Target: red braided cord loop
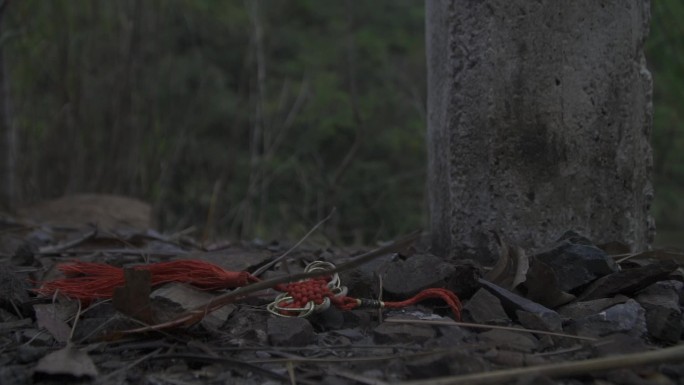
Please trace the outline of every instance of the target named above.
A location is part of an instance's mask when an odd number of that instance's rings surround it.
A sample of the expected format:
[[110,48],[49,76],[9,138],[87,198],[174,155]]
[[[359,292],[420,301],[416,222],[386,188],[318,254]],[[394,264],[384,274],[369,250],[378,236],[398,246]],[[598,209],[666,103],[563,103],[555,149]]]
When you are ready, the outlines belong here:
[[319,277],[307,280],[299,281],[277,286],[276,288],[288,294],[291,298],[287,301],[282,301],[277,304],[279,307],[290,308],[303,308],[308,302],[313,301],[316,306],[322,304],[325,298],[330,298],[334,296],[328,287],[328,282],[329,278],[325,277]]
[[[80,262],[75,262],[67,264],[62,264],[58,267],[66,276],[66,278],[45,282],[35,292],[48,296],[58,292],[69,297],[82,300],[87,302],[99,298],[112,298],[115,287],[124,286],[124,278],[123,269],[102,263]],[[247,272],[234,272],[225,270],[218,266],[205,261],[197,260],[179,260],[169,262],[137,266],[132,268],[151,271],[151,282],[153,286],[169,282],[183,282],[207,290],[214,290],[240,287],[259,280]]]

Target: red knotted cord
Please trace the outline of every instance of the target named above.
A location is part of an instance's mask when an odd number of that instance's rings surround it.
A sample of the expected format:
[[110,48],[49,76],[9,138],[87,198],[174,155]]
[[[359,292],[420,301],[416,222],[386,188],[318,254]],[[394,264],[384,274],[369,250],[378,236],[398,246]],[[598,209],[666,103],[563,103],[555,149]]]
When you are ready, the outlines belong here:
[[334,295],[328,287],[329,277],[316,277],[307,280],[278,285],[274,289],[285,292],[292,298],[288,302],[280,302],[279,306],[285,308],[304,308],[309,301],[313,301],[315,305],[320,305],[324,300],[326,298],[332,298]]
[[[278,303],[279,308],[304,308],[310,301],[319,306],[328,297],[331,303],[341,310],[350,310],[363,307],[396,309],[410,306],[427,299],[441,299],[450,307],[456,319],[460,320],[461,303],[457,295],[447,289],[437,288],[429,288],[404,301],[390,302],[354,298],[344,295],[337,295],[330,290],[328,284],[330,277],[323,276],[301,281],[277,285],[275,289],[287,293],[290,298],[287,302]],[[60,265],[59,269],[65,274],[66,278],[45,282],[35,291],[43,295],[49,296],[56,292],[88,303],[97,298],[112,298],[115,288],[125,285],[123,269],[102,263],[75,262]],[[246,271],[232,272],[205,261],[197,260],[177,260],[169,262],[137,266],[133,269],[146,270],[150,272],[152,286],[170,282],[183,282],[207,290],[213,290],[242,287],[260,280]]]
[[340,295],[335,295],[329,288],[327,284],[329,277],[318,277],[309,280],[301,281],[283,285],[276,286],[276,289],[288,293],[290,299],[287,301],[282,301],[277,304],[279,308],[287,308],[298,309],[305,308],[306,304],[311,300],[316,305],[321,305],[325,298],[329,298],[332,304],[340,310],[347,311],[363,307],[370,308],[378,308],[397,309],[414,305],[426,299],[441,299],[449,306],[456,319],[460,321],[460,314],[462,306],[460,301],[456,294],[449,290],[441,288],[429,288],[406,300],[397,302],[357,299],[352,297]]

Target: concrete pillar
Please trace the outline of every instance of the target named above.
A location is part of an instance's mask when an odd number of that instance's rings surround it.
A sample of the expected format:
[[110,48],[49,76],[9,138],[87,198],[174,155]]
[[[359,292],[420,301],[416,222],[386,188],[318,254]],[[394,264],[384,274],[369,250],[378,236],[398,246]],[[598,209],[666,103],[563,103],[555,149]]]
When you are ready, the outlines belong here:
[[570,229],[583,233],[596,242],[621,241],[638,250],[646,248],[652,240],[654,228],[649,209],[653,194],[651,182],[652,157],[650,143],[652,112],[651,98],[652,84],[644,59],[643,47],[649,28],[650,5],[648,0],[426,0],[427,7],[429,202],[433,250],[445,256],[474,257],[485,262],[493,259],[494,244],[489,230],[497,230],[528,251],[540,250]]

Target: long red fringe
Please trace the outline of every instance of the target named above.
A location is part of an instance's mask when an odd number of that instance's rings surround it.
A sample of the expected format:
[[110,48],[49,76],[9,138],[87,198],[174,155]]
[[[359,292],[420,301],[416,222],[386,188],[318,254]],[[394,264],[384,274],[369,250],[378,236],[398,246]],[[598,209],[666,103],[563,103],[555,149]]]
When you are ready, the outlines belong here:
[[[72,298],[83,300],[88,302],[100,298],[112,298],[115,288],[125,285],[123,269],[102,263],[80,262],[59,265],[59,268],[66,276],[66,278],[45,282],[35,291],[40,294],[48,296],[58,292]],[[247,272],[232,272],[205,261],[197,260],[177,260],[169,262],[137,266],[133,269],[146,270],[151,273],[151,282],[152,286],[170,282],[178,282],[187,283],[203,289],[210,290],[237,288],[258,281],[258,279]]]

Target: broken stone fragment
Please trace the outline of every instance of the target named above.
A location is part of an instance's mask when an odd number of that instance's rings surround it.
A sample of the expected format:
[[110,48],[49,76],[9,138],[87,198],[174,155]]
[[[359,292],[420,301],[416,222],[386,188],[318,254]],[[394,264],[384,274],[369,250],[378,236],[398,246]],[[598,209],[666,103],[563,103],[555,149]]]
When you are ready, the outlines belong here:
[[349,290],[350,293],[354,293],[354,296],[358,298],[372,298],[378,296],[378,289],[379,285],[377,276],[385,271],[387,265],[397,258],[396,254],[391,254],[374,259],[356,268],[346,271],[340,272],[340,279]]
[[587,243],[587,239],[577,236],[573,237],[566,237],[560,241],[551,249],[536,255],[532,258],[544,263],[554,271],[559,280],[559,289],[566,292],[570,292],[576,289],[580,288],[601,277],[618,271],[618,268],[614,261],[604,251],[593,245]]
[[616,333],[623,333],[637,337],[643,336],[646,332],[646,326],[645,311],[643,307],[633,299],[629,299],[623,304],[615,305],[596,314],[591,315],[573,320],[566,326],[565,330],[571,333],[583,336],[600,337]]
[[468,259],[459,259],[454,261],[450,262],[454,268],[454,272],[450,276],[447,284],[447,288],[457,294],[462,299],[471,298],[480,288],[478,281],[483,275],[483,270],[480,264],[475,261]]
[[399,298],[405,298],[416,294],[422,290],[431,287],[444,287],[449,278],[454,272],[454,267],[439,257],[429,254],[416,254],[405,260],[395,260],[388,264],[383,276],[383,287],[384,291],[392,296]]
[[464,306],[463,311],[463,315],[465,319],[476,323],[503,325],[509,325],[511,320],[504,310],[500,300],[486,289],[480,289],[473,296]]
[[380,344],[400,344],[415,343],[422,344],[436,336],[436,329],[430,325],[423,325],[396,323],[390,323],[386,322],[377,326],[373,331],[373,335],[375,343]]
[[588,301],[576,302],[566,305],[558,309],[559,314],[563,317],[571,319],[581,318],[584,317],[599,313],[603,310],[618,304],[625,303],[629,298],[625,296],[619,295],[612,298],[602,298]]
[[411,359],[406,365],[408,379],[425,379],[439,376],[458,375],[483,372],[488,369],[487,364],[480,358],[469,354],[459,353],[452,353],[440,355],[432,355]]
[[558,313],[541,305],[509,291],[488,281],[481,279],[479,281],[483,287],[499,298],[503,307],[510,316],[515,317],[517,311],[521,310],[525,312],[531,313],[536,315],[537,320],[545,325],[545,330],[562,330],[561,319]]
[[654,261],[654,262],[642,267],[627,269],[607,275],[595,281],[578,296],[578,301],[585,301],[594,299],[610,297],[617,294],[630,295],[654,283],[664,279],[672,272],[678,268],[678,264],[670,260]]
[[277,346],[305,346],[314,343],[316,338],[313,328],[309,321],[305,318],[293,317],[289,318],[285,317],[274,317],[267,320],[267,329],[268,339],[271,344]]
[[268,344],[267,323],[271,316],[269,313],[251,307],[239,305],[234,315],[230,317],[224,325],[222,329],[227,333],[232,344],[240,345],[245,344]]
[[479,334],[479,338],[490,341],[499,348],[529,353],[535,351],[539,346],[539,340],[530,333],[505,330],[494,329]]
[[556,317],[547,313],[534,313],[521,310],[517,310],[516,315],[519,323],[524,327],[531,330],[539,330],[555,332],[562,332],[562,327],[561,323],[556,321]]
[[644,307],[646,314],[646,322],[649,335],[656,339],[669,343],[677,343],[681,337],[682,331],[682,313],[679,303],[679,294],[682,290],[683,282],[673,281],[664,281],[653,284],[640,292],[635,299]]

